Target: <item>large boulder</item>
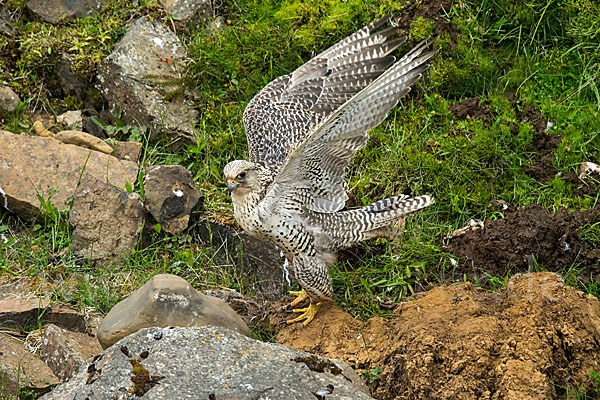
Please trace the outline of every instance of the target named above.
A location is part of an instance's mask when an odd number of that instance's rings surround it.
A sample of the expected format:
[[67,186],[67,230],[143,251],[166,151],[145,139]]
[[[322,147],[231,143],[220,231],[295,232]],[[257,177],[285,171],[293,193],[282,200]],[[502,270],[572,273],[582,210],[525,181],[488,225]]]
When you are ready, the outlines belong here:
[[145,399],[213,399],[217,400],[234,399],[278,399],[282,400],[317,399],[320,391],[333,388],[333,393],[326,396],[327,400],[355,399],[371,399],[367,389],[358,376],[347,364],[299,351],[277,344],[260,342],[224,328],[214,327],[155,328],[143,329],[115,344],[93,359],[87,361],[73,378],[41,398],[47,400],[80,400],[140,398]]
[[113,53],[104,59],[98,69],[99,89],[113,111],[119,108],[123,111],[123,120],[129,124],[151,127],[153,140],[165,137],[174,140],[195,141],[195,135],[191,124],[199,119],[196,111],[184,101],[166,101],[165,97],[171,88],[158,84],[157,80],[171,79],[176,80],[181,78],[181,66],[186,54],[183,45],[176,35],[158,21],[142,17],[132,24],[123,38],[118,42]]
[[134,185],[137,180],[138,166],[135,162],[120,160],[112,156],[73,145],[67,144],[50,137],[29,136],[25,134],[15,134],[5,131],[0,131],[0,205],[24,218],[33,218],[38,215],[40,207],[39,195],[45,202],[49,202],[60,211],[67,210],[69,202],[82,176],[91,175],[115,187],[125,189],[127,183]]
[[248,327],[239,315],[223,300],[200,293],[181,277],[169,274],[161,274],[155,276],[125,299],[113,307],[102,322],[98,330],[98,339],[103,348],[107,348],[119,340],[143,328],[155,326],[161,327],[174,326],[200,326],[209,325],[225,327],[239,332],[245,335],[251,335]]
[[104,182],[91,177],[84,176],[75,192],[69,218],[69,222],[74,228],[72,236],[71,247],[73,254],[80,256],[100,265],[105,265],[129,257],[141,238],[145,217],[139,194],[122,191]]

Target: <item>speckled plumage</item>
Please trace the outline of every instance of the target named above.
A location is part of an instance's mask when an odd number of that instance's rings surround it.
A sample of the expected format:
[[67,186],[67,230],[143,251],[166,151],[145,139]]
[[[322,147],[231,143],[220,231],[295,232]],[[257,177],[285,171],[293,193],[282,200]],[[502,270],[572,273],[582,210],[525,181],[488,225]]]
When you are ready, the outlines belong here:
[[328,267],[335,262],[337,250],[374,237],[394,237],[394,223],[435,202],[429,195],[412,198],[402,195],[378,201],[364,208],[342,211],[348,196],[343,172],[357,151],[365,145],[369,137],[367,132],[381,122],[427,68],[434,51],[427,51],[427,43],[421,43],[396,63],[390,53],[406,40],[398,37],[395,27],[381,29],[390,19],[384,18],[367,26],[318,55],[292,73],[274,80],[252,99],[243,114],[248,140],[250,161],[237,160],[228,164],[224,171],[232,196],[235,217],[245,232],[278,245],[290,261],[297,279],[313,303],[329,299],[332,293]]

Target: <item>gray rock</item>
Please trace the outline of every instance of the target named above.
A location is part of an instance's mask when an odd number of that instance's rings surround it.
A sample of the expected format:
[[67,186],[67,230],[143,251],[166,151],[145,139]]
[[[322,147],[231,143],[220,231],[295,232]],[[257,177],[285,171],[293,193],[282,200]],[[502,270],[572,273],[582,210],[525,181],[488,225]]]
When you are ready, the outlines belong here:
[[138,162],[141,153],[142,143],[138,142],[129,141],[131,142],[124,142],[122,141],[115,144],[114,143],[112,155],[122,160],[126,160],[131,161]]
[[183,28],[192,25],[196,25],[212,17],[214,13],[210,0],[162,0],[164,7],[166,13],[173,16],[173,20],[177,26]]
[[16,30],[13,25],[17,21],[19,17],[19,13],[13,12],[7,7],[0,7],[0,32],[7,36],[12,37]]
[[40,357],[63,383],[73,376],[84,362],[88,359],[100,353],[102,349],[96,337],[83,333],[69,331],[52,324],[43,327],[43,338],[42,345],[40,349]]
[[326,400],[356,399],[372,399],[366,387],[354,371],[345,363],[302,352],[277,344],[260,342],[224,328],[212,327],[187,327],[183,328],[151,328],[143,329],[112,346],[95,358],[87,361],[73,378],[41,398],[45,400],[130,399],[138,397],[145,399],[264,399],[293,400],[318,398],[313,394],[333,384],[333,394],[327,395]]
[[6,131],[0,131],[0,205],[24,218],[30,219],[38,216],[40,205],[38,195],[62,211],[69,209],[68,202],[74,193],[81,176],[93,176],[118,188],[125,188],[127,182],[134,185],[137,180],[138,165],[134,162],[120,160],[112,156],[73,145],[65,144],[53,138],[32,136],[24,134],[17,135]]
[[122,191],[104,182],[91,177],[84,177],[75,192],[69,218],[70,224],[74,227],[71,245],[72,252],[93,262],[102,265],[124,259],[130,256],[132,251],[138,244],[144,223],[144,212],[138,194]]
[[82,112],[78,110],[76,111],[68,111],[58,116],[57,117],[57,122],[66,125],[69,129],[74,130],[81,130],[83,125]]
[[103,348],[107,348],[122,338],[134,333],[143,328],[155,326],[161,327],[176,326],[203,326],[208,325],[225,327],[247,335],[251,333],[240,316],[236,314],[226,302],[220,299],[201,294],[186,281],[178,276],[169,274],[162,274],[155,276],[134,292],[130,296],[113,307],[101,323],[97,333],[98,339]]
[[0,116],[6,116],[14,112],[17,108],[20,100],[16,93],[12,89],[8,87],[0,87]]
[[278,300],[287,294],[288,283],[295,282],[292,269],[287,263],[280,250],[275,246],[252,237],[244,233],[239,233],[229,227],[207,220],[203,220],[198,223],[196,230],[202,245],[209,247],[213,250],[213,261],[218,264],[231,265],[245,277],[245,282],[269,300]]
[[188,226],[191,212],[199,201],[200,194],[194,183],[192,174],[182,166],[176,165],[149,166],[144,179],[144,206],[161,225],[164,230],[174,235],[178,234],[185,230]]
[[101,10],[108,0],[30,0],[26,6],[32,13],[47,22],[54,23],[64,20],[70,20],[74,18],[81,18],[95,14]]
[[[106,110],[96,113],[92,111],[90,112],[91,116],[83,118],[83,131],[95,136],[101,139],[105,139],[108,137],[104,127],[110,125],[114,123],[112,115]],[[122,160],[123,159],[116,156],[116,157]],[[101,123],[99,126],[97,122]]]
[[39,393],[43,393],[49,391],[52,385],[59,384],[59,380],[45,363],[25,347],[23,340],[19,340],[0,331],[0,397],[5,399],[4,395],[8,395],[7,398],[14,398],[10,395],[15,395],[23,388],[27,390]]
[[193,142],[197,139],[191,125],[198,120],[197,112],[184,101],[165,101],[165,95],[174,88],[159,85],[155,82],[169,76],[176,80],[181,77],[181,68],[186,55],[183,45],[174,33],[157,21],[151,21],[144,16],[130,26],[126,34],[118,43],[113,53],[104,59],[98,69],[99,89],[113,111],[120,107],[123,112],[123,119],[126,123],[136,126],[140,125],[151,128],[151,140],[157,140],[164,137],[176,141]]

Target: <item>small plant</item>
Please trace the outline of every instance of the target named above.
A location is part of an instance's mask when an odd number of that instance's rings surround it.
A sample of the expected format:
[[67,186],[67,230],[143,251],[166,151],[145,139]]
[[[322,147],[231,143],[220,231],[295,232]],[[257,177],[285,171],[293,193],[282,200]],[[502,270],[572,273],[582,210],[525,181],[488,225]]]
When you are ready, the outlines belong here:
[[365,378],[368,382],[370,384],[374,383],[375,381],[379,379],[379,376],[381,372],[381,367],[378,365],[371,369],[372,370],[365,371],[361,374],[363,378]]

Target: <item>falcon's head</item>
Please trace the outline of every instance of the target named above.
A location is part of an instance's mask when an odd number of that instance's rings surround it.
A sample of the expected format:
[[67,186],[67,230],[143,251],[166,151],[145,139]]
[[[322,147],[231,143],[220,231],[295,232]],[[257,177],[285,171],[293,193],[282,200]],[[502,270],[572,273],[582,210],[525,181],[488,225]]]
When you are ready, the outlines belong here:
[[243,160],[236,160],[227,164],[224,169],[224,173],[228,190],[233,194],[239,195],[247,193],[248,191],[261,190],[260,185],[259,166],[251,162]]

